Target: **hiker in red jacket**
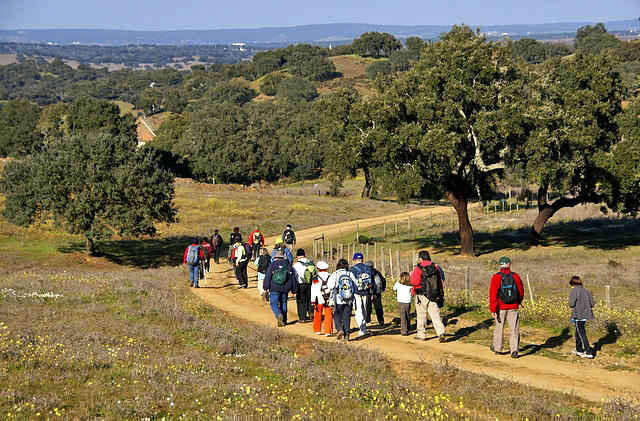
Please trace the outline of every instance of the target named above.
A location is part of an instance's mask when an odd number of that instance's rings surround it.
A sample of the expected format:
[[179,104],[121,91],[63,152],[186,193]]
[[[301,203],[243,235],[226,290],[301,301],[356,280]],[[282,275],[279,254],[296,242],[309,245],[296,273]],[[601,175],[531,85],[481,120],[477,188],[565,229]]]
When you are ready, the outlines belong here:
[[426,340],[426,323],[428,314],[432,321],[434,329],[438,337],[440,342],[447,342],[444,335],[445,328],[440,315],[440,309],[444,303],[444,291],[443,282],[445,277],[442,268],[431,261],[428,251],[422,249],[419,253],[420,262],[413,270],[410,276],[412,288],[412,294],[415,298],[415,304],[417,320],[417,326],[416,339],[421,340]]
[[205,257],[202,247],[200,247],[198,239],[194,239],[191,244],[185,250],[183,258],[183,264],[187,265],[189,270],[190,286],[192,287],[199,288],[199,266],[201,261],[204,261]]
[[250,260],[255,260],[259,256],[261,247],[264,247],[264,237],[259,228],[260,227],[256,227],[256,229],[250,233],[248,242],[251,247],[252,255]]
[[518,358],[519,343],[520,339],[519,324],[519,314],[518,310],[524,296],[524,290],[522,282],[518,274],[510,270],[511,260],[507,257],[502,257],[499,259],[500,271],[493,275],[491,279],[489,295],[490,305],[490,310],[496,322],[491,349],[496,354],[501,353],[503,342],[503,335],[505,319],[509,322],[510,334],[509,341],[511,358]]

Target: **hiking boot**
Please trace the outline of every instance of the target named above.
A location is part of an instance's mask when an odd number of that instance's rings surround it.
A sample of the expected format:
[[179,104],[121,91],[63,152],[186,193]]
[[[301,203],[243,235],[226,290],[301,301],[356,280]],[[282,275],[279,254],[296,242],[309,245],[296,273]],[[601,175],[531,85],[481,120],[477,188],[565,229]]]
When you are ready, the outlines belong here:
[[329,337],[331,337],[335,335],[331,333],[330,333],[325,333],[324,336]]
[[584,352],[584,353],[577,354],[582,358],[593,359],[594,357],[594,355],[592,353]]
[[200,288],[199,285],[195,285],[195,288]]
[[365,332],[359,331],[357,337],[358,335],[358,338],[364,337],[369,335],[369,332]]
[[319,331],[317,332],[313,332],[317,335],[323,335],[323,333]]
[[518,352],[515,351],[511,353],[511,358],[516,359],[518,358]]
[[344,337],[344,333],[341,331],[340,330],[337,334],[336,339],[339,340],[343,338]]
[[420,341],[426,341],[426,337],[423,337],[415,336],[414,339]]
[[440,335],[439,338],[439,342],[441,343],[445,343],[446,341],[446,339],[444,335]]
[[282,315],[281,315],[277,317],[277,323],[278,327],[284,327],[285,325],[285,323],[284,323]]

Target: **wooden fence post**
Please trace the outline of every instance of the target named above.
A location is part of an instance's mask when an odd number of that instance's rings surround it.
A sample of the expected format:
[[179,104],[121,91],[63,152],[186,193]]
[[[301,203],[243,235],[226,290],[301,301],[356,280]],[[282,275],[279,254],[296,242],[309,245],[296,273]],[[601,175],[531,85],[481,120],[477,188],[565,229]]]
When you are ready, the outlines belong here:
[[396,220],[394,224],[395,226],[395,233],[397,236],[398,232],[398,223]]
[[386,230],[387,232],[386,227],[386,223],[382,224],[384,225],[383,238],[386,238]]
[[360,242],[359,235],[359,224],[357,224],[356,227],[356,243],[360,244],[358,243]]
[[529,277],[529,273],[526,274],[527,287],[529,291],[530,301],[533,306],[535,303],[533,293],[531,286]]
[[611,308],[611,298],[610,289],[610,285],[606,285],[605,288],[605,298],[606,304],[608,308]]
[[465,276],[464,280],[465,284],[465,299],[466,305],[470,305],[471,303],[471,288],[470,269],[468,265],[465,269]]
[[390,274],[392,279],[396,279],[394,278],[393,263],[392,250],[393,249],[389,248],[389,252],[390,270]]
[[399,249],[399,247],[396,251],[396,255],[397,269],[398,277],[395,279],[399,279],[401,271],[400,251]]

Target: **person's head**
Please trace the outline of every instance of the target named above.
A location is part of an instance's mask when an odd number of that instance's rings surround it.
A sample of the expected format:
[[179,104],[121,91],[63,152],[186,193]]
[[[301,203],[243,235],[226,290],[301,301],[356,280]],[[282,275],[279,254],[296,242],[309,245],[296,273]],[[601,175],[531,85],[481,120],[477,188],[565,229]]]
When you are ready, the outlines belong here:
[[569,285],[574,286],[583,285],[583,283],[580,277],[576,275],[574,275],[570,280]]
[[264,255],[268,255],[269,253],[268,249],[266,248],[262,248],[262,254]]
[[218,228],[217,230],[216,228],[214,231],[214,234],[218,234],[219,232]]
[[296,252],[296,258],[305,257],[305,250],[302,248],[298,248]]
[[400,275],[400,284],[405,285],[410,285],[410,274],[407,272],[402,272]]
[[257,231],[261,230],[260,229],[259,226],[256,226],[255,229]]
[[327,262],[325,261],[318,261],[316,268],[321,272],[325,272],[328,270],[329,266]]
[[234,233],[238,233],[239,231],[239,227],[234,227],[233,230]]
[[203,237],[200,242],[202,243],[200,244],[204,244],[208,242],[207,241],[206,237]]
[[287,224],[286,227],[286,229],[292,229],[292,225],[291,224]]
[[501,269],[509,269],[511,265],[511,261],[509,257],[504,256],[499,259],[499,265]]
[[419,252],[419,256],[420,260],[425,261],[429,261],[431,260],[429,252],[426,250],[422,250]]
[[346,259],[342,258],[337,262],[336,266],[336,270],[343,269],[348,270],[349,266],[348,262]]
[[372,261],[369,261],[365,262],[366,265],[372,268],[376,267],[375,266],[375,263]]
[[279,241],[276,241],[274,248],[278,249],[282,249],[283,247],[283,242],[281,240],[277,240]]
[[199,240],[198,238],[194,238],[192,241],[192,244],[197,244],[195,245],[199,244]]
[[354,263],[362,263],[363,259],[364,258],[362,253],[358,252],[357,252],[353,255],[352,259]]

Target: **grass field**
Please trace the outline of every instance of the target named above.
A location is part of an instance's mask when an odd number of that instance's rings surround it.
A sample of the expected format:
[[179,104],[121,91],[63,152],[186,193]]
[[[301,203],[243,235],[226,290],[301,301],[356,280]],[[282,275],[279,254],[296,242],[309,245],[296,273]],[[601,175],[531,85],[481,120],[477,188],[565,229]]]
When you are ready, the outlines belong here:
[[[0,418],[7,419],[257,419],[261,418],[302,419],[486,419],[637,420],[637,411],[623,402],[590,403],[568,394],[558,394],[456,370],[445,363],[436,365],[394,364],[374,352],[358,351],[340,344],[319,344],[275,329],[244,324],[230,316],[205,305],[189,292],[180,263],[186,242],[195,234],[209,234],[212,227],[222,228],[226,236],[230,227],[238,224],[244,233],[259,224],[267,234],[279,233],[287,221],[297,229],[402,211],[407,208],[391,202],[363,201],[356,196],[362,180],[349,180],[344,189],[346,196],[333,199],[313,192],[327,190],[323,181],[246,189],[239,186],[210,186],[179,179],[175,190],[180,222],[170,227],[161,226],[158,238],[137,240],[117,239],[97,244],[103,257],[88,257],[82,253],[82,238],[57,232],[52,226],[21,230],[0,219],[0,385]],[[494,250],[468,262],[456,256],[443,230],[436,257],[447,265],[485,267],[488,273],[494,257],[509,249]],[[597,261],[611,257],[633,271],[633,251],[615,250],[595,252]],[[518,270],[539,260],[538,249],[519,251],[513,258]],[[481,310],[462,308],[456,318],[474,323]],[[426,233],[413,242],[400,236],[386,239],[410,250]],[[576,250],[573,265],[586,251]],[[464,340],[482,340],[472,332]],[[563,261],[554,256],[549,266]],[[479,235],[486,228],[476,222]]]

